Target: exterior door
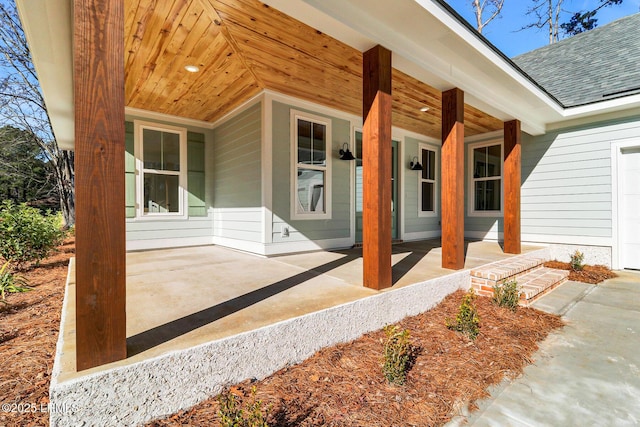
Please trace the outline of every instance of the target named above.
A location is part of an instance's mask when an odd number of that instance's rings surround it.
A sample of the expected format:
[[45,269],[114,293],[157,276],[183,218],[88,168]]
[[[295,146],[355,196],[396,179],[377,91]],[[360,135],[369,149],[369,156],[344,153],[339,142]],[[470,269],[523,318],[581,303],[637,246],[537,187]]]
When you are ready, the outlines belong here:
[[635,148],[622,149],[622,181],[619,195],[621,203],[621,214],[619,218],[621,219],[621,258],[622,268],[636,269],[640,269],[640,147],[633,147]]
[[[356,157],[355,186],[355,239],[356,243],[361,243],[363,239],[363,235],[362,231],[363,227],[363,184],[362,141],[362,132],[356,130],[355,137],[354,157]],[[392,239],[398,239],[398,222],[399,217],[398,210],[399,206],[398,175],[398,149],[399,145],[398,141],[392,141],[392,155],[390,160],[392,163],[392,202],[391,206],[392,212]]]

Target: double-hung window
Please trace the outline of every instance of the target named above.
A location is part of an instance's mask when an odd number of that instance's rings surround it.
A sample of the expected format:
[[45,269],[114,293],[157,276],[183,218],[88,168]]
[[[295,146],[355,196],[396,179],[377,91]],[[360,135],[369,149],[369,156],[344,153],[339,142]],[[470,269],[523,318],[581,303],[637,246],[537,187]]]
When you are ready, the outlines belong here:
[[436,150],[420,143],[419,153],[420,151],[419,160],[422,166],[422,170],[419,174],[419,192],[418,215],[423,217],[426,216],[432,216],[436,214],[436,202],[437,198],[436,191],[437,190],[436,183],[437,172],[436,165]]
[[495,142],[473,144],[469,146],[470,172],[470,200],[469,202],[470,214],[481,215],[499,215],[502,210],[502,181],[503,161],[502,144]]
[[138,141],[137,147],[138,181],[137,201],[138,209],[138,216],[144,217],[163,216],[182,216],[185,211],[186,165],[186,130],[178,128],[136,122]]
[[292,161],[293,165],[292,178],[293,187],[292,196],[292,210],[291,215],[293,219],[325,219],[330,218],[331,207],[330,190],[330,159],[329,152],[331,145],[331,129],[330,122],[321,118],[292,111]]

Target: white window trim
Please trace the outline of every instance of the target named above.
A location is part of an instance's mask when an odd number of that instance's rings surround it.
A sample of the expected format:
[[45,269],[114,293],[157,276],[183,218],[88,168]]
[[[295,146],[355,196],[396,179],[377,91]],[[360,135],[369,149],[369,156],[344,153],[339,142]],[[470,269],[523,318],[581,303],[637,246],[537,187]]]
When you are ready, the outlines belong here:
[[[493,139],[491,140],[469,144],[468,147],[468,196],[467,213],[469,217],[498,217],[503,215],[504,199],[504,146],[503,139]],[[501,165],[500,186],[500,210],[486,211],[476,211],[475,208],[474,173],[473,150],[477,148],[488,147],[486,146],[500,145],[501,150],[500,161]]]
[[[331,219],[332,207],[331,203],[332,195],[331,174],[332,146],[332,133],[331,120],[327,118],[292,109],[290,110],[290,159],[291,165],[290,169],[291,175],[290,179],[291,183],[290,190],[290,216],[292,220],[321,220]],[[326,155],[326,166],[322,167],[310,165],[306,168],[325,171],[325,212],[311,213],[299,213],[296,208],[298,181],[297,169],[298,167],[298,154],[297,121],[301,119],[326,126],[326,141],[325,145]]]
[[[157,123],[134,120],[134,142],[136,185],[136,220],[154,220],[187,219],[187,169],[188,165],[187,160],[187,132],[186,128],[171,126]],[[143,200],[144,196],[144,174],[143,151],[143,133],[144,129],[148,129],[167,132],[178,133],[180,140],[180,166],[178,191],[180,204],[178,212],[166,213],[145,213]]]
[[418,160],[422,161],[422,149],[432,151],[435,153],[434,174],[434,211],[422,211],[422,182],[425,181],[429,182],[431,180],[423,180],[421,171],[417,171],[418,189],[417,187],[418,195],[418,204],[417,209],[418,213],[418,217],[437,217],[439,214],[440,199],[439,194],[439,182],[440,156],[440,148],[431,144],[419,143],[418,150]]

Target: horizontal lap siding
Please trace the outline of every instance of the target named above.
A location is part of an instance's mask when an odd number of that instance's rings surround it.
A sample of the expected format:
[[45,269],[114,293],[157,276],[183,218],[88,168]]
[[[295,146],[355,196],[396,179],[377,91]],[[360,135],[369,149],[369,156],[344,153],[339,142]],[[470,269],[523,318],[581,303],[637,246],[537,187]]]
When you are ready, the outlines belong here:
[[[125,124],[126,138],[126,183],[127,187],[125,211],[128,219],[126,225],[126,239],[130,242],[146,241],[150,242],[170,239],[175,241],[175,247],[187,243],[189,239],[195,239],[199,242],[213,236],[213,222],[207,211],[209,206],[203,199],[205,194],[204,187],[204,180],[209,179],[208,171],[203,170],[206,146],[211,142],[211,135],[210,130],[192,126],[186,126],[167,121],[150,119],[127,115]],[[187,193],[188,202],[185,208],[188,214],[188,218],[172,219],[150,218],[135,218],[135,191],[134,122],[137,119],[147,122],[154,122],[159,124],[187,128],[187,134],[188,155],[187,162]]]
[[257,103],[213,130],[212,167],[213,171],[210,186],[210,196],[213,201],[214,212],[213,233],[217,237],[256,242],[261,242],[263,222],[261,186],[261,104]]
[[575,236],[610,238],[612,234],[611,143],[623,138],[640,136],[640,121],[628,119],[552,131],[539,137],[524,136],[522,148],[522,233],[526,235]]
[[[311,111],[306,111],[312,115],[322,116],[331,120],[332,132],[332,145],[330,149],[332,177],[331,191],[332,205],[331,219],[307,220],[291,220],[290,216],[291,182],[291,173],[290,154],[291,146],[290,123],[290,109],[305,111],[306,110],[273,101],[273,242],[280,243],[310,240],[342,239],[350,237],[351,186],[350,171],[352,162],[339,160],[337,153],[338,149],[345,142],[351,141],[351,124],[346,120],[331,117]],[[289,228],[289,237],[283,237],[282,231],[285,227]]]
[[210,217],[193,217],[183,220],[168,220],[164,221],[158,220],[128,222],[126,227],[127,235],[127,240],[131,241],[142,240],[169,239],[176,239],[176,244],[179,245],[179,239],[194,238],[199,238],[212,236],[212,222]]
[[212,180],[213,188],[213,208],[256,208],[261,206],[261,104],[257,104],[224,123],[213,131],[214,146],[213,151],[213,176]]
[[[435,195],[437,216],[419,217],[419,199],[418,195],[420,190],[419,185],[420,171],[411,171],[403,161],[400,165],[401,171],[405,174],[404,187],[404,194],[400,197],[404,197],[404,205],[405,233],[440,233],[440,171],[437,167],[436,180],[436,197]],[[422,160],[419,145],[421,141],[410,137],[405,137],[405,158],[412,158],[416,155],[421,163]],[[436,146],[425,143],[426,147],[432,149],[438,153]],[[437,156],[436,162],[440,165],[439,153]]]

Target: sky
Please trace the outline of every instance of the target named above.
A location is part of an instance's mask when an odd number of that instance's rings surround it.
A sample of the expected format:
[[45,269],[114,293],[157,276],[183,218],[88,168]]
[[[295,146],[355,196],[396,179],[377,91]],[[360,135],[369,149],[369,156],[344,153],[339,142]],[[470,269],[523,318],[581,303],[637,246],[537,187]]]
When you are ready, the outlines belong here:
[[[516,31],[532,22],[532,17],[526,15],[527,8],[534,2],[531,0],[505,0],[501,15],[489,23],[483,30],[483,35],[510,58],[548,44],[548,28],[540,29],[534,28],[521,31]],[[602,26],[619,18],[640,12],[640,0],[623,0],[621,5],[610,6],[600,9],[596,15],[598,26]],[[560,22],[565,22],[575,12],[594,9],[600,2],[596,0],[563,0],[564,18]],[[471,6],[472,0],[446,0],[447,3],[475,27],[475,15]]]

